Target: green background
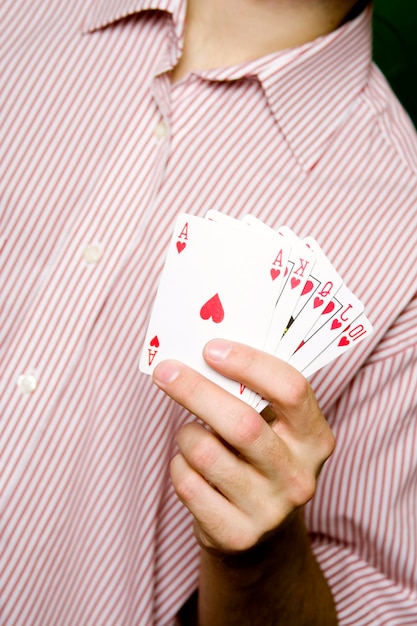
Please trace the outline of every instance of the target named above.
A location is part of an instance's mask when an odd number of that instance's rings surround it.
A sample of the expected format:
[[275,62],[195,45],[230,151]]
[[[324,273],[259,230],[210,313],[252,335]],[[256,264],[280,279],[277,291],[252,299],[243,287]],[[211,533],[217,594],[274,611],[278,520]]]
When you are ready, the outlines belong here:
[[417,128],[417,0],[374,0],[374,26],[373,53],[374,59],[389,81],[393,89],[411,117]]

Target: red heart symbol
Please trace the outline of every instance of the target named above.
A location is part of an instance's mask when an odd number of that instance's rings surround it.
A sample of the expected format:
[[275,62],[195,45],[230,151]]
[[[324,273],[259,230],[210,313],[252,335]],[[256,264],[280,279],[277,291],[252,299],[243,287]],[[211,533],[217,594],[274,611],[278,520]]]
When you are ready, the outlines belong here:
[[334,302],[332,301],[330,301],[322,312],[322,314],[328,314],[332,312],[334,310],[335,306]]
[[152,340],[150,342],[150,346],[158,348],[160,344],[157,336],[154,336]]
[[314,308],[320,307],[323,303],[324,302],[321,298],[317,297],[315,297],[313,307]]
[[212,298],[207,301],[202,307],[200,311],[200,315],[202,319],[207,320],[211,318],[214,323],[220,323],[224,318],[224,310],[219,297],[217,293]]
[[184,242],[177,242],[176,246],[177,248],[178,253],[180,253],[185,249],[186,245],[186,243]]
[[333,330],[341,327],[342,325],[342,324],[338,319],[334,319],[332,322],[331,326],[331,330]]
[[296,288],[300,283],[300,279],[296,278],[291,278],[291,288]]
[[351,343],[350,342],[346,337],[342,337],[339,342],[338,345],[342,347],[343,346],[347,346]]
[[275,269],[273,267],[270,271],[272,279],[273,280],[275,280],[280,274],[281,273],[279,269]]
[[309,280],[307,280],[302,291],[301,295],[304,295],[310,292],[313,288],[313,282]]

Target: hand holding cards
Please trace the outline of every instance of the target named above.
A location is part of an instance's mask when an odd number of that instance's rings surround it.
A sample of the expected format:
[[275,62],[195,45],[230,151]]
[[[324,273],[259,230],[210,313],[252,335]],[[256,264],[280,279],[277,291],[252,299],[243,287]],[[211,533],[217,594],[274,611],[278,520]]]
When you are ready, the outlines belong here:
[[284,226],[277,233],[251,215],[240,221],[210,210],[205,218],[182,214],[177,218],[146,336],[140,363],[140,370],[150,375],[158,363],[165,359],[175,359],[183,362],[260,411],[265,404],[259,396],[236,381],[223,377],[208,366],[202,356],[203,347],[212,338],[223,338],[246,344],[273,354],[291,364],[307,377],[367,337],[373,329],[363,312],[364,308],[360,301],[351,293],[315,241],[310,238],[302,240]]

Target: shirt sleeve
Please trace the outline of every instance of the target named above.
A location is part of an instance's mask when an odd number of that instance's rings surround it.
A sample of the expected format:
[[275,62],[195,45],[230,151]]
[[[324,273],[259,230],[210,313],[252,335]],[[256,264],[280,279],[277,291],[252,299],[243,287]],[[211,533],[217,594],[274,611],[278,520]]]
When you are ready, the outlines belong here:
[[329,417],[336,435],[336,451],[321,475],[317,495],[306,509],[306,516],[312,535],[313,549],[334,594],[341,626],[403,626],[417,623],[417,356],[416,342],[417,301],[415,296],[389,329],[336,404]]

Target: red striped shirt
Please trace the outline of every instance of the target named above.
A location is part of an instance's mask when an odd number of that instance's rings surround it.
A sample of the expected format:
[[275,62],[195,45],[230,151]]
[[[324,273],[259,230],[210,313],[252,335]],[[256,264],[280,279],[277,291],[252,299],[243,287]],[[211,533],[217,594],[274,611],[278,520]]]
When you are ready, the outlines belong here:
[[171,86],[167,73],[181,53],[185,3],[174,0],[102,0],[90,1],[2,0],[2,121],[1,260],[2,404],[0,426],[2,549],[1,564],[3,624],[167,626],[197,583],[198,561],[190,517],[177,500],[170,484],[167,465],[175,449],[175,431],[189,416],[154,387],[138,369],[139,353],[173,221],[180,211],[203,215],[211,207],[238,217],[251,212],[273,227],[286,223],[301,235],[313,234],[352,289],[364,302],[375,331],[371,338],[314,377],[312,383],[339,442],[335,454],[324,468],[317,495],[306,511],[315,551],[335,595],[341,625],[401,626],[417,623],[417,562],[416,271],[417,142],[414,129],[371,60],[370,11],[315,42],[231,68],[196,73]]

